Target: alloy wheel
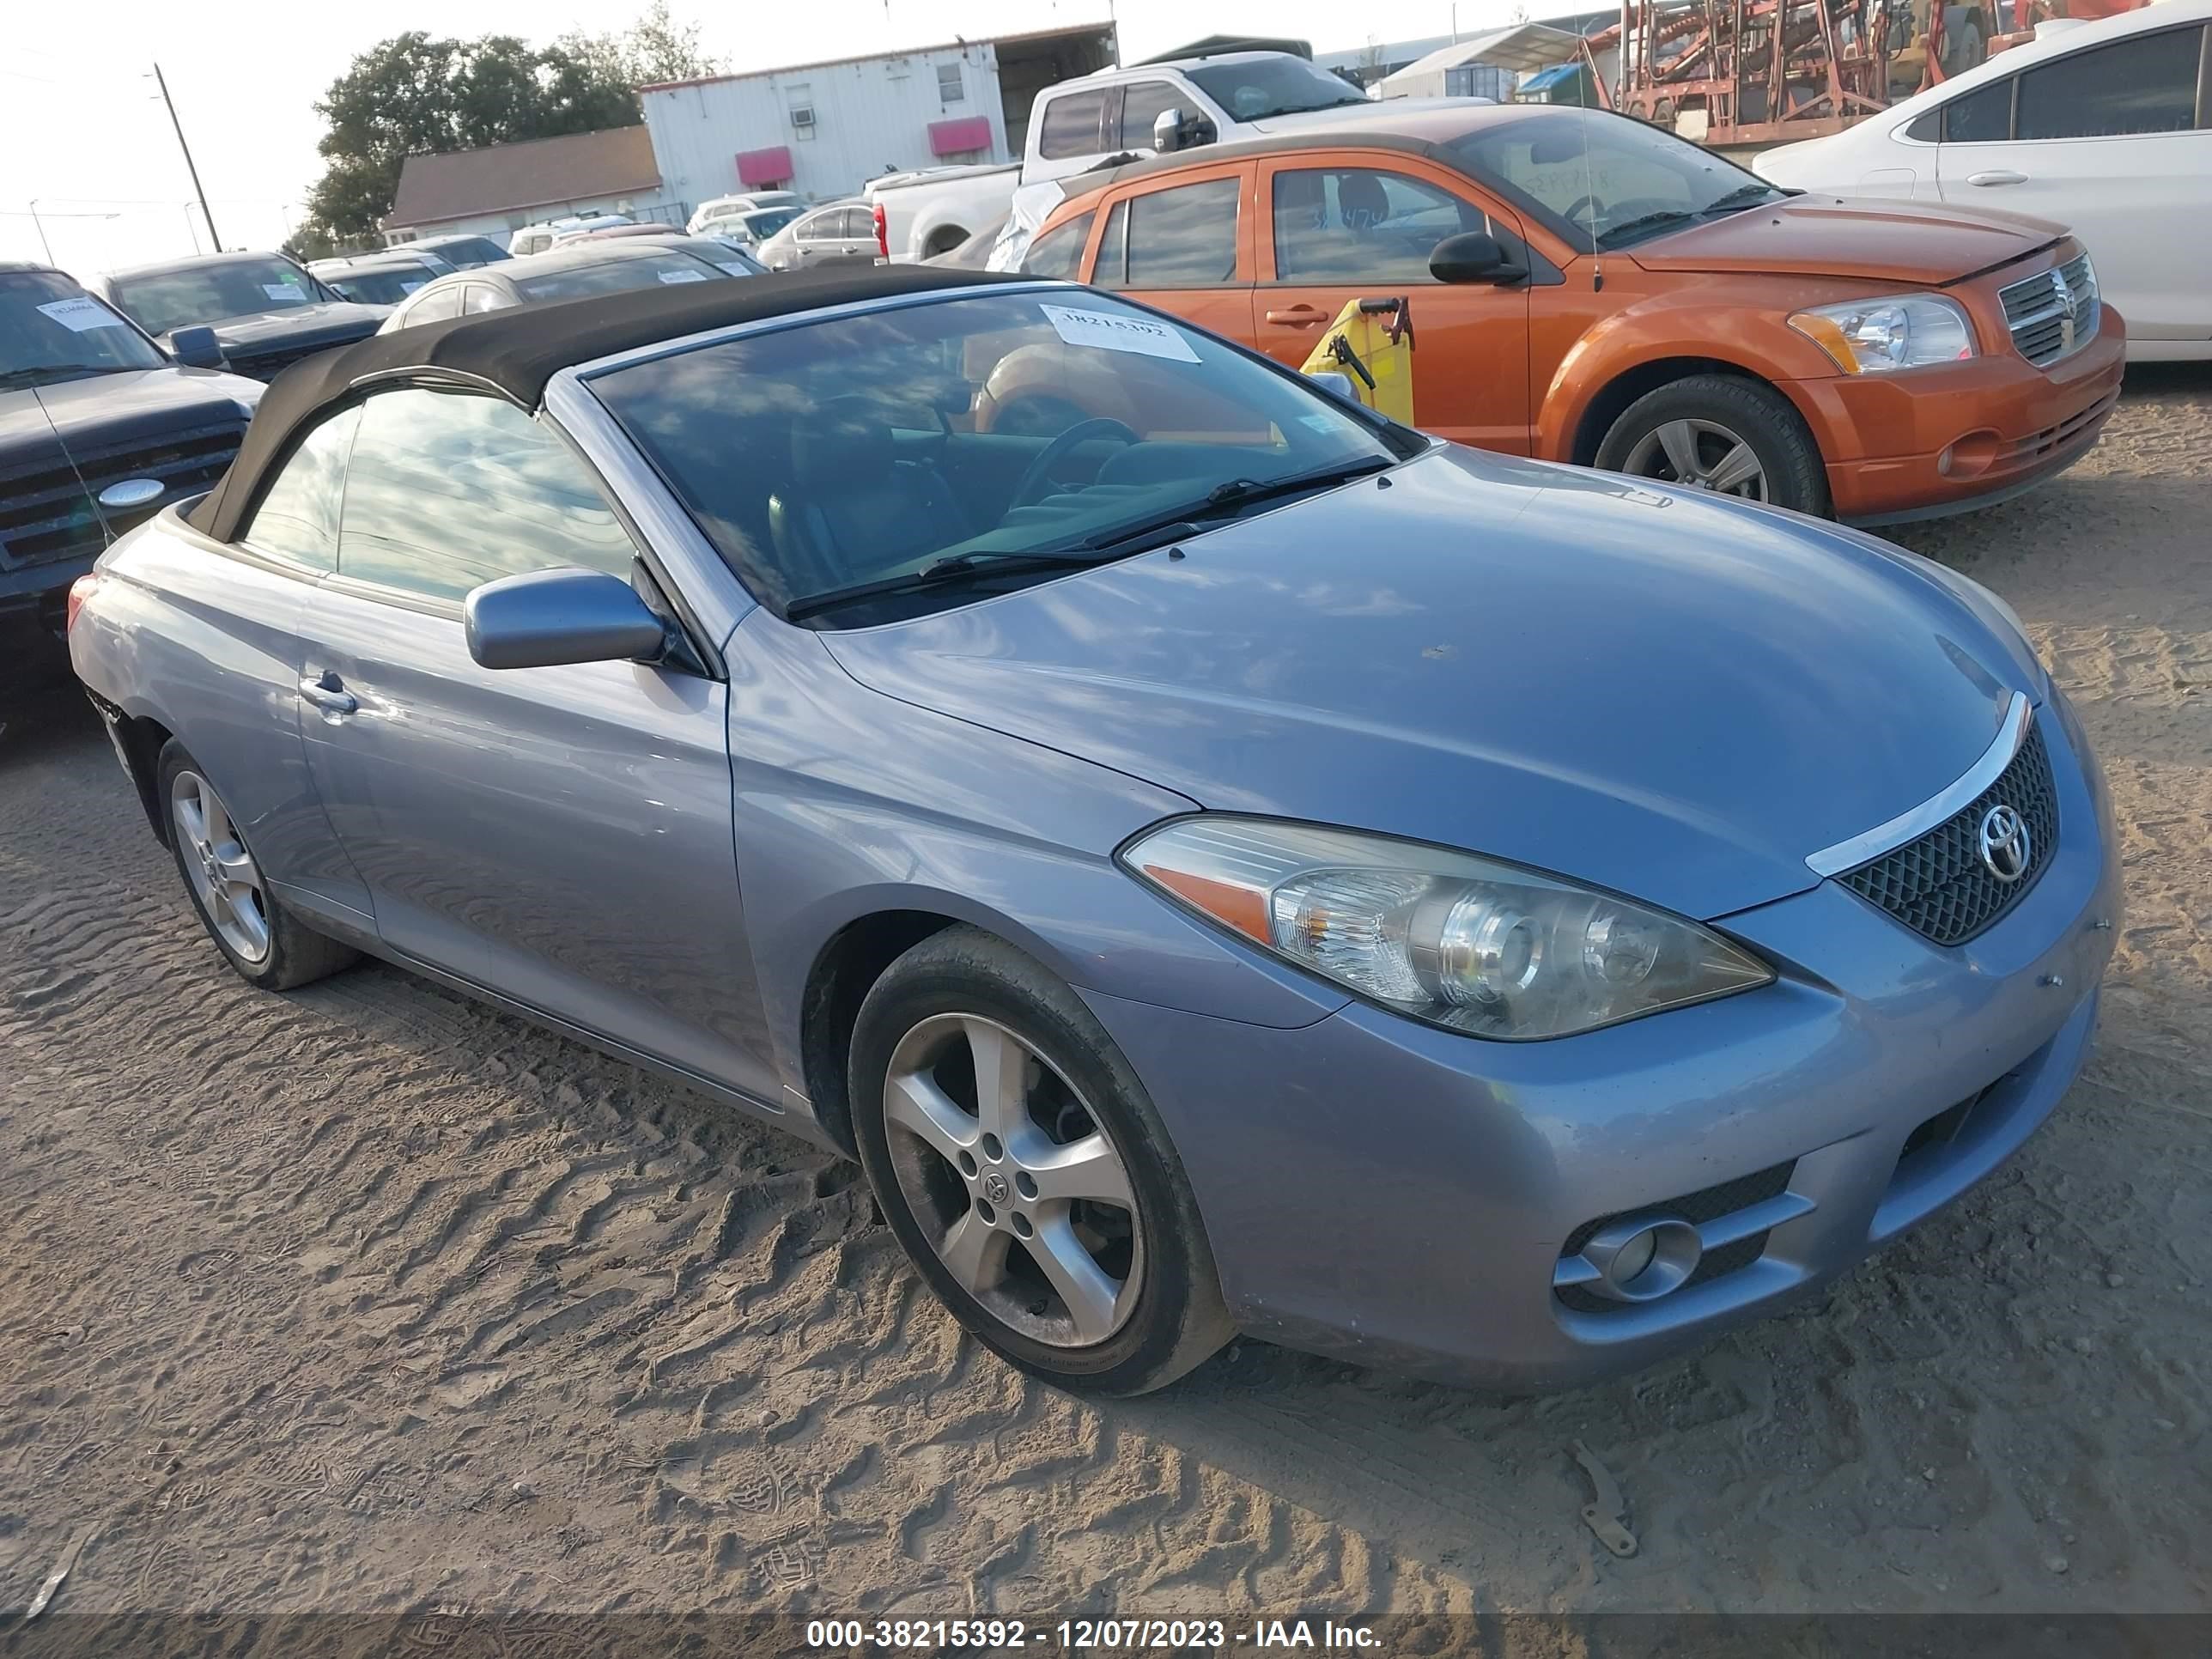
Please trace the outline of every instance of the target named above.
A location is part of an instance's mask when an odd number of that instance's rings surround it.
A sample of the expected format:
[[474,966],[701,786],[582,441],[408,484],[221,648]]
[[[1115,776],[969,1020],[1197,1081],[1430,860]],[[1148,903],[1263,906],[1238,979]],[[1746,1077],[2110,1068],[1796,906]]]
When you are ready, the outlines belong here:
[[1771,500],[1765,466],[1749,444],[1735,431],[1711,421],[1685,417],[1666,420],[1638,441],[1631,450],[1621,469],[1626,472],[1760,502]]
[[188,879],[219,937],[239,957],[252,964],[265,960],[271,947],[268,907],[260,872],[214,789],[196,772],[187,769],[176,773],[171,787],[171,815]]
[[935,1015],[914,1026],[896,1045],[886,1076],[884,1122],[902,1196],[938,1257],[956,1280],[993,1316],[1027,1338],[1058,1347],[1089,1347],[1113,1336],[1133,1312],[1144,1268],[1144,1237],[1128,1173],[1120,1152],[1081,1096],[1035,1048],[1007,1028],[978,1015]]

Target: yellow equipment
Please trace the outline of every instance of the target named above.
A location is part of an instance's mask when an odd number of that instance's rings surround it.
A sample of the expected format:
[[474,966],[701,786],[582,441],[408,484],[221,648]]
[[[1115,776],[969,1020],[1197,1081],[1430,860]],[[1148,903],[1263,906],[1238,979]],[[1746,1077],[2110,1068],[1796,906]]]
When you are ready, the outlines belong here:
[[1407,296],[1353,299],[1345,305],[1301,368],[1304,373],[1334,372],[1349,376],[1363,404],[1409,426],[1416,423],[1413,366],[1414,337]]

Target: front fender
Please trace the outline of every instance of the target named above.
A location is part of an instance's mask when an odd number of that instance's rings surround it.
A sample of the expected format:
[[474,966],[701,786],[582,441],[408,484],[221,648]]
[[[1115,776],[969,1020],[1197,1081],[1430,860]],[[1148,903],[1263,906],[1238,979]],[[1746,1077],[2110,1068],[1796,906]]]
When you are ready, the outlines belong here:
[[733,822],[740,883],[769,1032],[787,1081],[799,1083],[804,996],[811,970],[829,942],[851,923],[888,912],[921,911],[969,923],[1010,940],[1074,987],[1279,1028],[1312,1024],[1348,999],[1241,945],[1149,890],[1113,861],[1113,850],[1145,826],[1195,808],[1185,796],[1113,769],[872,690],[844,672],[817,635],[755,611],[730,643]]
[[1816,281],[1792,284],[1787,309],[1777,303],[1775,279],[1714,277],[1643,297],[1587,329],[1563,356],[1539,403],[1534,453],[1540,459],[1573,461],[1577,434],[1593,404],[1622,377],[1668,361],[1684,361],[1684,374],[1701,372],[1693,363],[1714,363],[1772,385],[1791,399],[1810,424],[1814,411],[1795,388],[1796,381],[1837,376],[1838,368],[1814,342],[1787,325],[1787,311],[1862,296],[1871,290],[1864,285]]

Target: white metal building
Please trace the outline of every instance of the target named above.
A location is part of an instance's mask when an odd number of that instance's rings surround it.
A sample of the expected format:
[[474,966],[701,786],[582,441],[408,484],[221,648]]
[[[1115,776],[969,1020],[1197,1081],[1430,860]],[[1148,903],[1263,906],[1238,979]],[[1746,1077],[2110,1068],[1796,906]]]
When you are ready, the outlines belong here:
[[1018,160],[1032,99],[1042,86],[1109,66],[1118,57],[1113,25],[1101,23],[641,88],[641,97],[662,189],[691,204],[749,188],[788,188],[820,200],[853,193],[868,179],[888,171],[951,163]]

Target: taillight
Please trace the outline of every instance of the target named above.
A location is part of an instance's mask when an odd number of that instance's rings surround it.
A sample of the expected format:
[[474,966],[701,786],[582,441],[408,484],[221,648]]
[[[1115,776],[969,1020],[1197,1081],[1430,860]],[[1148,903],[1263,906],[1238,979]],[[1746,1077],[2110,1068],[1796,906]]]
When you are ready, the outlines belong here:
[[888,243],[887,218],[884,204],[879,200],[872,204],[872,222],[879,256],[887,261],[890,256]]
[[82,605],[100,584],[102,578],[98,572],[88,572],[73,581],[67,593],[65,605],[65,631],[72,630]]

